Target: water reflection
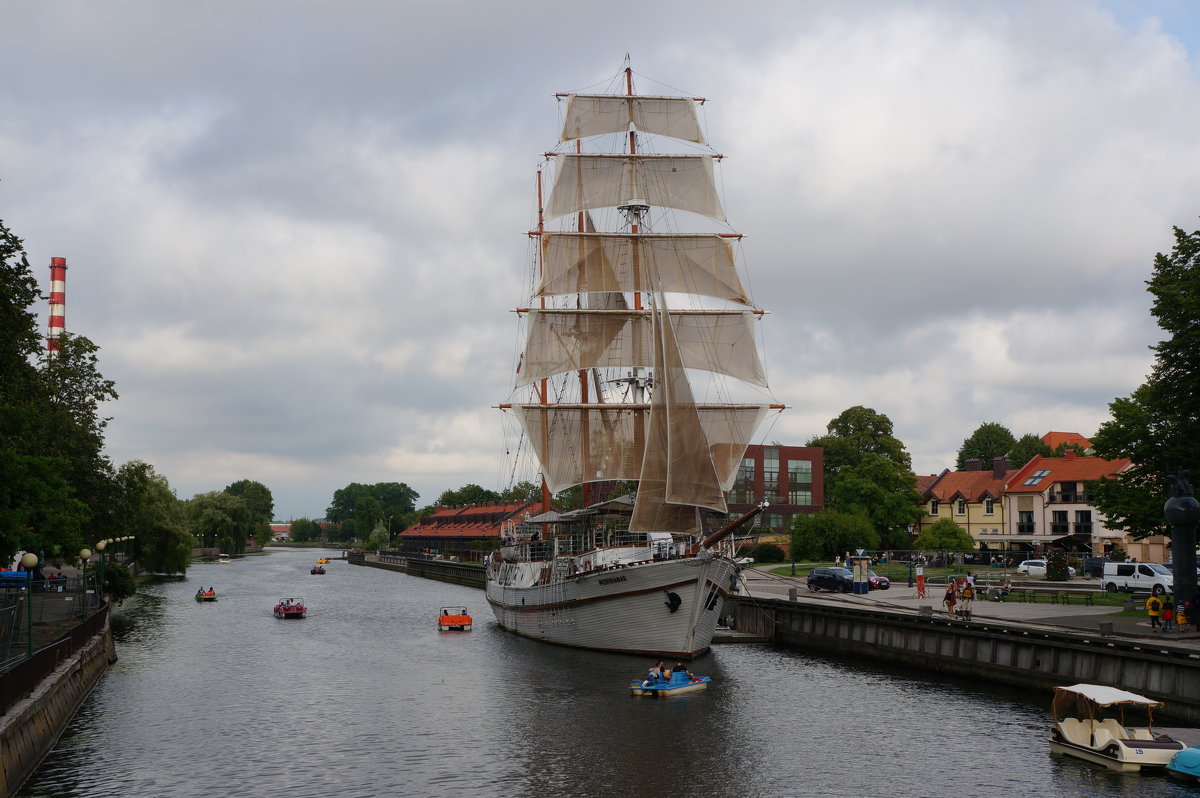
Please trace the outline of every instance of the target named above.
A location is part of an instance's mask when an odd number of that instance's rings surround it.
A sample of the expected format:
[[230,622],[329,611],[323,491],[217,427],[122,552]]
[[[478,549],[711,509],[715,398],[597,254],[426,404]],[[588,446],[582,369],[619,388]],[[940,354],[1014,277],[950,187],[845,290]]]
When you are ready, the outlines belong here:
[[[805,795],[862,796],[997,795],[1183,796],[1197,793],[1160,777],[1117,774],[1047,753],[1048,698],[965,683],[927,680],[920,674],[752,646],[723,646],[691,667],[715,679],[709,690],[672,699],[629,696],[624,686],[649,666],[649,660],[553,647],[514,636],[493,626],[481,591],[334,562],[323,577],[308,574],[314,553],[280,552],[219,565],[196,565],[187,579],[158,580],[120,609],[119,658],[21,796],[321,796],[643,796],[657,798]],[[437,632],[436,608],[454,603],[469,607],[477,619],[474,633]],[[301,596],[312,610],[305,621],[277,621],[269,610],[282,596]],[[221,595],[217,603],[196,603],[195,588],[212,584]]]

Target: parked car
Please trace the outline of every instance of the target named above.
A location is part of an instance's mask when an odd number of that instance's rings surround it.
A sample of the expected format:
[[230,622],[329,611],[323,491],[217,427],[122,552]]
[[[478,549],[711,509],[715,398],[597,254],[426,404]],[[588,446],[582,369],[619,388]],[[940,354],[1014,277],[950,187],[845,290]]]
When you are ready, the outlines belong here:
[[853,572],[847,568],[831,567],[818,567],[810,570],[807,580],[808,588],[813,591],[826,590],[837,592],[850,592],[853,588]]
[[[1025,560],[1018,565],[1016,569],[1017,573],[1033,576],[1046,576],[1047,564],[1046,560]],[[1068,565],[1068,573],[1073,578],[1076,574],[1076,570],[1072,567]]]
[[872,570],[868,570],[868,577],[869,587],[871,590],[880,589],[888,589],[890,586],[890,581],[888,577],[878,575]]

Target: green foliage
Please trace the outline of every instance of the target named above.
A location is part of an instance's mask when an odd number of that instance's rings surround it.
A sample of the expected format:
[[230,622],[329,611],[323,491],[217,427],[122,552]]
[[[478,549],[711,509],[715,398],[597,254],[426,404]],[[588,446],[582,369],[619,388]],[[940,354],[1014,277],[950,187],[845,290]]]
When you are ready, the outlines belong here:
[[183,573],[189,564],[194,540],[187,521],[184,503],[177,499],[165,478],[155,472],[153,466],[141,461],[132,461],[121,466],[117,471],[118,499],[115,515],[120,519],[123,528],[118,535],[135,535],[134,544],[137,558],[144,569],[156,573]]
[[1066,553],[1060,549],[1052,549],[1047,556],[1046,579],[1056,581],[1067,581],[1070,577]]
[[476,484],[468,484],[456,490],[446,490],[439,497],[436,504],[443,507],[454,507],[475,504],[495,503],[501,500],[500,494],[494,491],[482,487]]
[[244,479],[233,483],[225,488],[225,492],[242,499],[246,506],[246,513],[249,523],[254,524],[260,522],[270,523],[273,518],[273,497],[271,491],[260,482]]
[[574,485],[555,494],[552,498],[552,506],[558,511],[563,512],[582,508],[582,485]]
[[125,564],[110,562],[105,564],[104,575],[106,591],[110,599],[119,603],[126,598],[133,596],[136,592],[136,583]]
[[320,526],[315,522],[306,518],[300,518],[292,521],[290,525],[289,540],[296,542],[314,542],[322,539],[322,531]]
[[254,524],[253,539],[258,546],[265,546],[271,543],[273,538],[273,533],[270,523],[259,521]]
[[1111,562],[1125,562],[1128,557],[1127,553],[1122,548],[1113,546],[1115,547],[1109,552],[1108,559]]
[[795,560],[810,561],[827,559],[844,552],[859,549],[877,549],[879,544],[879,536],[869,520],[860,515],[828,510],[814,516],[798,516],[793,523],[790,546]]
[[825,470],[831,476],[836,476],[843,468],[856,465],[866,456],[871,454],[878,455],[907,471],[911,469],[911,459],[904,446],[893,434],[893,424],[887,416],[865,407],[855,406],[844,411],[827,425],[827,435],[810,439],[806,445],[820,447],[825,450]]
[[756,545],[750,548],[747,555],[753,558],[756,563],[771,563],[784,562],[787,558],[786,554],[783,548],[773,543],[765,542]]
[[[340,526],[340,529],[326,531],[329,539],[347,540],[356,537],[367,538],[381,519],[385,523],[391,518],[391,529],[393,534],[407,528],[408,521],[415,508],[415,502],[420,494],[404,483],[389,482],[372,484],[352,483],[334,492],[332,504],[326,511],[326,519]],[[361,507],[364,517],[356,517]],[[369,498],[374,502],[364,501]]]
[[1018,438],[1007,453],[1010,467],[1017,469],[1021,468],[1035,456],[1039,454],[1046,457],[1053,456],[1053,450],[1042,441],[1040,437],[1032,433],[1027,433]]
[[540,486],[528,481],[521,481],[500,493],[500,501],[522,502],[525,501],[537,501],[541,499],[542,491]]
[[943,518],[936,521],[920,533],[913,544],[916,549],[926,551],[952,551],[959,552],[975,550],[976,546],[975,542],[968,532],[948,518]]
[[965,440],[958,451],[956,470],[961,471],[965,470],[967,460],[976,458],[980,460],[984,469],[990,469],[995,457],[1007,456],[1017,441],[1008,428],[997,422],[987,422],[978,427],[972,435]]
[[1117,398],[1110,404],[1111,420],[1104,423],[1092,439],[1095,454],[1110,459],[1128,457],[1133,465],[1122,473],[1093,485],[1094,503],[1112,528],[1123,528],[1135,539],[1166,532],[1167,526],[1161,508],[1169,494],[1167,476],[1183,469],[1197,470],[1196,440],[1200,440],[1200,231],[1187,232],[1174,227],[1175,245],[1170,255],[1157,254],[1148,288],[1154,298],[1151,313],[1167,337],[1154,346],[1155,362],[1147,381],[1127,398]]

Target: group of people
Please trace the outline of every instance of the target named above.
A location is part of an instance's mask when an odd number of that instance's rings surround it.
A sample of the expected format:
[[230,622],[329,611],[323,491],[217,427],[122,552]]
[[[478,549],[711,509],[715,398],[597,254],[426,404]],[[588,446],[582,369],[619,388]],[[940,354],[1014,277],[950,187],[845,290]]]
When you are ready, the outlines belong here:
[[202,588],[198,589],[196,596],[216,596],[214,587],[210,586],[207,591]]
[[959,617],[966,620],[970,620],[972,616],[972,604],[976,597],[976,592],[974,576],[969,572],[964,576],[948,579],[943,601],[948,617],[952,619]]
[[1145,605],[1150,622],[1152,631],[1172,632],[1176,631],[1181,632],[1186,631],[1192,617],[1192,611],[1191,602],[1184,602],[1177,605],[1167,596],[1161,597],[1153,594],[1147,598]]
[[660,683],[670,682],[675,674],[685,674],[689,681],[696,681],[696,677],[687,669],[683,662],[679,661],[670,669],[664,668],[664,661],[660,660],[650,668],[646,679],[643,684],[647,686]]

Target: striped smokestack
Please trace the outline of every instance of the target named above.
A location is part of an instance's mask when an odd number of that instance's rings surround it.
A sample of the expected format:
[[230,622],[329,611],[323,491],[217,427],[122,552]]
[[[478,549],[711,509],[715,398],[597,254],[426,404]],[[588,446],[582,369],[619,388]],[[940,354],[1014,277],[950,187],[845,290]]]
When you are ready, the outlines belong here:
[[52,354],[59,350],[59,339],[65,328],[65,286],[67,265],[65,258],[57,257],[52,257],[50,265],[51,277],[51,283],[49,297],[49,316],[47,342],[47,351]]

